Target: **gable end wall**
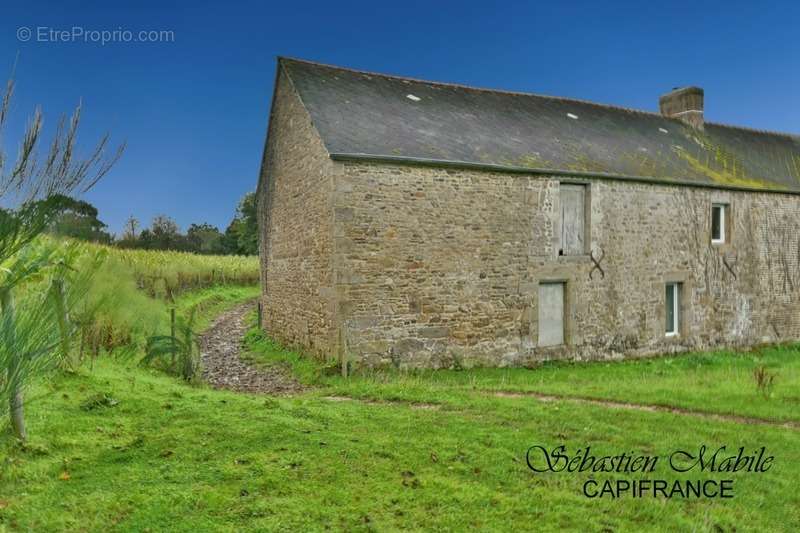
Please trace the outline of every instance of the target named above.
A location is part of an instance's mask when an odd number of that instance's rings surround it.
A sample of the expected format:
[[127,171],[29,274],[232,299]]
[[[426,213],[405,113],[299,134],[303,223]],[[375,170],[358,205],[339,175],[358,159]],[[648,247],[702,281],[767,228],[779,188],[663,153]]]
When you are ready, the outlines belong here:
[[338,164],[331,160],[288,76],[279,65],[266,147],[258,188],[261,237],[260,247],[263,318],[262,326],[277,340],[289,346],[301,347],[306,351],[323,357],[335,351],[334,305],[332,261],[333,233],[332,191],[335,170]]

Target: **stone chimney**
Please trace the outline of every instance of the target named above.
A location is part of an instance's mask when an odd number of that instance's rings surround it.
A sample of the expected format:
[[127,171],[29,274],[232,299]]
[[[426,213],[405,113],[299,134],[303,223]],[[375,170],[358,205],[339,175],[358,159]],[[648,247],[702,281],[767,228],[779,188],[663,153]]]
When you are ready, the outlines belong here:
[[703,113],[704,109],[704,92],[702,88],[696,87],[686,87],[684,88],[677,88],[670,92],[660,97],[659,102],[660,110],[661,114],[667,117],[679,119],[697,129],[703,129],[704,119]]

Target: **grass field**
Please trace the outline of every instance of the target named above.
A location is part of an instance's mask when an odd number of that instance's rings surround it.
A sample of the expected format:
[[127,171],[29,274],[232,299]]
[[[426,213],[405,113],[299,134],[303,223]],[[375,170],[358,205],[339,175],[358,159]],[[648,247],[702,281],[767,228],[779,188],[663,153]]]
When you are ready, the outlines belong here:
[[[776,421],[800,421],[800,346],[762,348],[757,352],[727,352],[699,353],[632,361],[546,364],[534,370],[520,369],[476,369],[465,371],[418,372],[387,378],[385,374],[368,375],[349,380],[345,387],[349,394],[368,397],[410,399],[435,399],[443,390],[520,392],[532,392],[570,397],[607,400],[676,407],[695,411],[760,418]],[[773,385],[765,394],[757,389],[753,371],[762,366],[775,377]],[[330,385],[338,388],[343,386],[339,380],[327,379]]]
[[[518,397],[497,397],[491,391],[543,391],[571,396],[627,399],[784,420],[800,420],[792,408],[798,385],[796,348],[769,349],[761,355],[721,353],[611,364],[547,365],[535,370],[488,370],[366,374],[345,379],[254,334],[249,335],[250,358],[266,365],[288,365],[313,388],[301,395],[285,399],[242,395],[186,385],[156,371],[101,358],[93,371],[62,375],[36,388],[36,402],[29,410],[31,441],[25,448],[5,442],[0,470],[0,530],[271,531],[325,530],[380,531],[401,529],[583,531],[796,531],[800,525],[800,433],[796,429],[720,421],[694,416]],[[664,456],[677,449],[696,450],[700,445],[754,448],[763,446],[776,458],[769,472],[725,474],[735,480],[733,499],[587,498],[581,492],[589,473],[532,473],[525,464],[525,451],[535,443],[549,448],[563,444],[571,451],[591,445],[595,456],[628,452]],[[771,398],[757,393],[750,372],[755,364],[766,364],[777,376]],[[668,480],[719,478],[722,474],[695,473],[680,475],[659,467],[658,476]],[[204,308],[205,319],[238,300],[252,296],[240,292]],[[596,479],[632,479],[621,474],[599,474]],[[107,395],[114,402],[95,402]]]
[[[672,407],[702,412],[758,418],[774,421],[800,421],[800,345],[763,347],[753,351],[719,351],[626,361],[577,363],[563,362],[546,363],[533,370],[521,368],[479,368],[464,370],[362,372],[343,380],[335,370],[295,352],[284,349],[254,329],[247,338],[251,349],[247,357],[260,364],[288,366],[303,382],[327,387],[342,394],[365,399],[413,401],[439,403],[446,394],[458,391],[466,393],[535,393],[585,399],[594,399]],[[760,366],[775,378],[771,387],[765,391],[757,389],[754,373]]]

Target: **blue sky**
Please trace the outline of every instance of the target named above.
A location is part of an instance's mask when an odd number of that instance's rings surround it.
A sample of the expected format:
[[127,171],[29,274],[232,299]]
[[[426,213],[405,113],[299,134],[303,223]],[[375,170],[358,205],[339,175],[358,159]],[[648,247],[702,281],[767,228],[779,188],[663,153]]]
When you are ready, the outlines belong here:
[[[0,27],[0,75],[9,74],[18,52],[17,91],[12,122],[3,140],[13,153],[26,116],[39,104],[51,128],[61,113],[70,112],[81,98],[84,104],[83,143],[86,148],[105,130],[129,146],[118,166],[87,196],[115,232],[131,214],[147,224],[155,214],[172,215],[184,229],[191,222],[208,222],[225,228],[241,195],[255,188],[265,135],[277,54],[346,66],[440,81],[572,97],[656,111],[658,96],[674,87],[693,84],[706,88],[706,120],[800,134],[800,2],[514,2],[494,5],[486,2],[275,2],[42,2],[27,0],[4,4]],[[56,42],[39,31],[84,31],[173,31],[174,40],[164,42]],[[23,42],[17,36],[20,26],[32,29],[32,39]]]

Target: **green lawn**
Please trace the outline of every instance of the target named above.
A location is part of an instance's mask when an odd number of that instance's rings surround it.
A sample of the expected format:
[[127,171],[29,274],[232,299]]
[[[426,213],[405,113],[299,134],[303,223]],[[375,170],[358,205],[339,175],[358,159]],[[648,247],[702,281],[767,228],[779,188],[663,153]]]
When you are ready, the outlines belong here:
[[[516,368],[477,368],[465,370],[359,372],[347,379],[341,379],[334,363],[313,362],[298,353],[284,349],[253,329],[247,338],[252,351],[247,357],[266,366],[280,364],[290,367],[302,381],[326,387],[335,393],[359,398],[440,403],[456,392],[468,394],[502,392],[522,393],[529,392],[577,398],[605,400],[681,408],[694,411],[751,417],[775,421],[800,421],[800,345],[764,347],[751,351],[718,351],[614,362],[546,363],[534,369]],[[762,368],[775,379],[767,390],[757,388],[754,370]]]
[[[765,353],[764,360],[778,376],[771,399],[757,395],[749,370],[753,356],[716,354],[624,363],[545,366],[535,370],[485,370],[363,375],[345,379],[251,334],[252,358],[266,364],[288,364],[316,388],[293,398],[273,398],[235,394],[186,385],[156,371],[101,358],[94,368],[38,385],[28,412],[30,444],[22,448],[3,437],[0,452],[0,530],[175,531],[437,530],[730,531],[794,531],[800,528],[800,430],[708,420],[677,414],[616,409],[565,401],[543,402],[530,398],[495,397],[484,390],[533,390],[671,404],[791,420],[792,386],[797,395],[797,352],[787,349]],[[764,445],[775,458],[773,467],[765,473],[675,475],[662,468],[646,476],[673,479],[734,478],[734,499],[586,498],[581,491],[589,473],[532,473],[525,464],[525,451],[535,443],[550,448],[564,443],[570,452],[590,444],[596,456],[628,452],[664,456],[677,449],[695,450],[701,445],[753,449]],[[88,409],[87,400],[105,393],[119,403]],[[637,479],[637,475],[593,474],[596,479]],[[737,380],[738,387],[719,382],[725,377]]]
[[[733,352],[723,351],[617,362],[563,363],[545,364],[535,369],[473,369],[466,371],[421,371],[409,373],[393,372],[361,375],[346,381],[333,377],[323,379],[326,384],[345,394],[367,397],[409,399],[436,401],[450,391],[493,391],[528,392],[678,407],[697,411],[753,417],[777,421],[800,421],[800,345],[762,348],[757,352]],[[757,388],[753,370],[762,366],[774,377],[773,385],[766,394]]]

